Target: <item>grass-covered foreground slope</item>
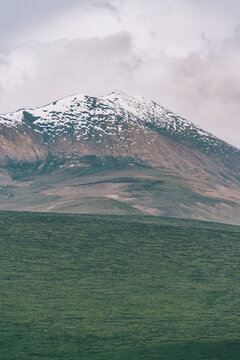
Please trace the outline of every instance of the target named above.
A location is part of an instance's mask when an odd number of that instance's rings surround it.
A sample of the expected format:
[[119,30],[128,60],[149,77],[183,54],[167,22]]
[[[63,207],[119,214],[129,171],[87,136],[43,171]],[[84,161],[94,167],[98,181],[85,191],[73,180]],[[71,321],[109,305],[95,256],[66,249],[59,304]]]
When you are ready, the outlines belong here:
[[124,359],[135,360],[192,360],[239,359],[240,345],[239,281],[240,227],[192,221],[143,217],[47,214],[40,213],[0,212],[0,251],[1,265],[0,280],[1,286],[0,309],[0,358],[6,360],[120,360]]

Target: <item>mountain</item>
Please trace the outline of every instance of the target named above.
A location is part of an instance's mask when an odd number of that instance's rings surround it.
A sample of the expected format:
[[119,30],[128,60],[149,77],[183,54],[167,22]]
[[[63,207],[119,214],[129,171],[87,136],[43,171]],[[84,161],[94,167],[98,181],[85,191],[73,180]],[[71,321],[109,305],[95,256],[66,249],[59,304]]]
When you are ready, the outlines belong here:
[[210,220],[240,224],[240,150],[208,133],[192,123],[153,102],[140,97],[132,96],[119,91],[114,91],[108,96],[97,98],[84,95],[71,96],[36,109],[22,109],[10,114],[0,115],[0,210],[26,210],[89,213],[103,213],[132,214],[143,213],[166,216]]

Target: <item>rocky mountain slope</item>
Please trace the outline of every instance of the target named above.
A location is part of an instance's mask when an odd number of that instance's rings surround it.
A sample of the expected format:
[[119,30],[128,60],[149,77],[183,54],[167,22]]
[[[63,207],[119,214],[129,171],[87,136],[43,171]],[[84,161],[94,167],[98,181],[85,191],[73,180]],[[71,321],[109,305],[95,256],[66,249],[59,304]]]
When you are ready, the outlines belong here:
[[240,150],[204,131],[190,122],[153,102],[140,97],[131,96],[115,90],[111,95],[99,98],[82,95],[72,96],[35,109],[23,109],[16,112],[0,116],[0,189],[1,209],[8,209],[112,213],[130,213],[143,212],[157,215],[199,218],[236,223],[240,223],[240,201],[239,197],[240,183]]

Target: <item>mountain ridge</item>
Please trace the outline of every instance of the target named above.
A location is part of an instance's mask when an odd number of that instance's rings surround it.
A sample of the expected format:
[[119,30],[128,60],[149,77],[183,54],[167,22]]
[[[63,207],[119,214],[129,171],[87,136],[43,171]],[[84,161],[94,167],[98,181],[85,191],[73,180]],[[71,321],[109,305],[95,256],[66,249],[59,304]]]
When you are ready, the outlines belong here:
[[[96,201],[111,201],[111,206],[123,207],[122,202],[131,209],[137,209],[146,213],[169,216],[186,216],[192,218],[207,217],[208,211],[214,212],[213,220],[218,220],[218,212],[222,213],[219,220],[224,220],[224,215],[229,221],[234,216],[234,223],[237,222],[239,208],[240,150],[152,101],[139,97],[129,95],[121,91],[114,91],[110,94],[99,98],[81,94],[67,97],[35,109],[22,109],[12,113],[0,115],[0,168],[5,177],[11,176],[17,191],[11,191],[13,198],[2,195],[2,207],[13,209],[24,209],[51,210],[66,209],[64,204],[54,207],[58,199],[52,200],[51,206],[28,205],[22,208],[23,200],[17,198],[17,194],[23,183],[30,177],[29,189],[35,188],[36,192],[40,191],[39,181],[47,181],[48,195],[54,193],[61,198],[63,191],[66,196],[64,201],[68,203],[72,193],[83,196],[85,183],[90,184],[87,193],[87,199],[91,202],[94,196]],[[164,190],[169,196],[169,190],[179,194],[179,200],[165,197]],[[79,203],[86,200],[73,200],[76,212],[81,211]],[[52,180],[57,181],[57,189],[53,190]],[[191,214],[191,196],[194,204],[193,214]],[[173,202],[179,211],[175,211],[172,207]],[[114,189],[114,193],[108,192],[108,187]],[[101,210],[107,211],[103,204]],[[78,192],[74,191],[79,184]],[[118,186],[115,179],[119,179]],[[187,193],[190,188],[192,193]],[[6,193],[5,187],[2,193]],[[163,198],[165,203],[161,205]],[[71,175],[75,182],[70,179]]]
[[[202,129],[198,126],[191,122],[177,115],[171,111],[166,108],[159,105],[155,102],[145,99],[144,97],[128,95],[128,94],[120,90],[113,90],[109,95],[100,97],[96,97],[90,96],[83,94],[77,94],[68,96],[51,102],[46,105],[35,107],[37,108],[22,108],[16,111],[8,113],[0,114],[0,123],[11,126],[17,126],[23,121],[24,117],[24,113],[29,113],[34,116],[35,111],[35,118],[40,118],[42,114],[38,111],[48,112],[47,108],[52,107],[52,113],[56,112],[57,104],[68,106],[67,102],[70,101],[69,108],[73,107],[72,106],[73,100],[78,100],[77,106],[79,106],[79,102],[82,102],[86,99],[94,99],[110,101],[112,104],[117,105],[116,104],[126,111],[130,111],[134,115],[139,118],[146,120],[146,115],[150,115],[150,118],[153,114],[153,110],[151,115],[150,111],[146,112],[143,111],[148,107],[148,110],[152,108],[162,109],[160,114],[155,113],[154,115],[163,115],[169,120],[168,129],[173,122],[172,127],[173,125],[175,132],[177,129],[176,123],[171,120],[181,119],[185,126],[196,129],[203,135],[210,137],[215,140],[223,142],[227,144],[236,149],[238,148],[229,144],[225,141]],[[139,106],[142,106],[142,113],[138,110]],[[162,117],[161,121],[166,127]],[[132,102],[135,106],[131,106]],[[46,116],[44,120],[47,120]],[[151,121],[154,123],[157,121]],[[59,109],[60,111],[64,109]],[[68,109],[71,111],[73,109]]]

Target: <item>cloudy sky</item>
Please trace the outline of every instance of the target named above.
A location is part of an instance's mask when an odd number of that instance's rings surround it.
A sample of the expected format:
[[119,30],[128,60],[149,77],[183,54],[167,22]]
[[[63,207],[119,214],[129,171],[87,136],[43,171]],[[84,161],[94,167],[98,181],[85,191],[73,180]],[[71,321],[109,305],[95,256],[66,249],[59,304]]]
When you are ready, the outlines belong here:
[[0,0],[0,113],[10,112],[19,108],[40,106],[62,97],[77,93],[82,93],[97,96],[105,95],[116,89],[147,97],[168,108],[236,146],[240,146],[240,0],[40,0]]

